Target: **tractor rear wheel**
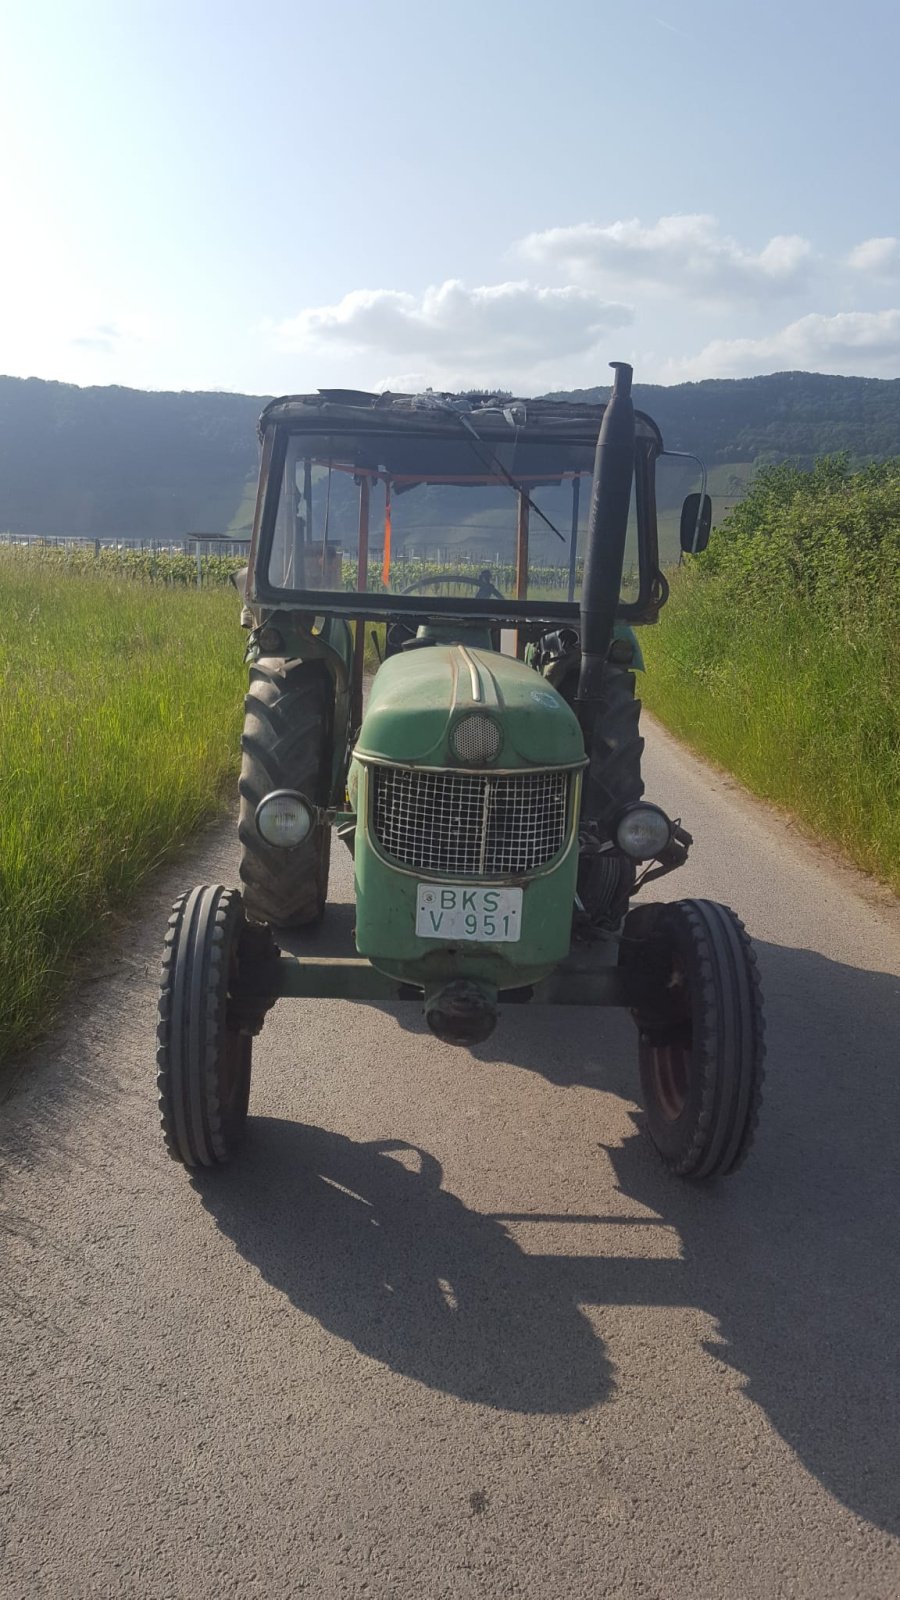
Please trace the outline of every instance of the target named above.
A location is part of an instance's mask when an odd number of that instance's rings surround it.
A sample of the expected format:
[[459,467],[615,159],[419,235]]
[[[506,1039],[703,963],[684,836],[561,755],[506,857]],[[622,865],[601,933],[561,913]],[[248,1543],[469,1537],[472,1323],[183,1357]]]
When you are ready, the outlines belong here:
[[333,688],[330,676],[321,663],[266,663],[253,665],[245,705],[240,792],[239,838],[241,847],[240,870],[246,913],[256,921],[287,929],[316,924],[325,910],[329,874],[331,831],[328,826],[316,826],[305,843],[289,850],[265,843],[255,825],[255,810],[264,796],[279,788],[298,791],[315,804],[328,805],[330,793]]
[[157,1036],[157,1080],[162,1131],[170,1156],[190,1167],[219,1165],[230,1160],[241,1141],[247,1117],[251,1070],[252,1032],[258,1030],[262,1015],[241,1014],[237,993],[241,937],[245,924],[238,890],[203,886],[181,896],[176,902],[167,929],[162,969]]
[[639,1032],[639,1061],[648,1131],[664,1163],[678,1175],[702,1180],[735,1171],[748,1152],[758,1121],[763,1077],[764,1029],[760,986],[755,954],[742,922],[729,907],[702,900],[686,900],[669,904],[643,906],[631,912],[624,922],[621,949],[622,963],[658,975],[660,1003],[648,1003],[633,1013]]
[[[627,805],[639,800],[645,791],[640,769],[644,742],[639,730],[641,704],[636,695],[635,673],[610,661],[605,668],[602,699],[594,725],[594,735],[584,782],[581,813],[582,821],[595,821],[607,829]],[[579,866],[578,895],[592,922],[616,926],[624,914],[635,883],[635,865],[619,856],[583,854]]]

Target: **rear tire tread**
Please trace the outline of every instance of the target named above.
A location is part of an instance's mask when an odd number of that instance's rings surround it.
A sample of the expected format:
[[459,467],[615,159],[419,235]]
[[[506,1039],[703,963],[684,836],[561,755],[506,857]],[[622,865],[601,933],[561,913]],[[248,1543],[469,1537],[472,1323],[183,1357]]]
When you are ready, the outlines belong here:
[[242,742],[242,769],[239,783],[240,813],[238,833],[241,849],[240,874],[247,914],[256,921],[287,929],[311,925],[321,919],[327,894],[331,836],[328,826],[317,827],[305,844],[287,852],[265,843],[255,827],[255,811],[266,794],[281,788],[296,789],[316,804],[326,805],[330,799],[332,682],[322,663],[289,661],[273,666],[256,663],[251,671]]
[[[618,814],[628,805],[640,800],[645,790],[640,767],[645,742],[639,731],[641,703],[637,698],[635,673],[613,663],[606,664],[603,686],[603,696],[594,725],[594,736],[583,788],[581,815],[583,821],[597,821],[605,832],[610,830]],[[617,855],[613,858],[585,855],[580,863],[579,895],[593,921],[619,924],[634,888],[636,874],[634,864]]]

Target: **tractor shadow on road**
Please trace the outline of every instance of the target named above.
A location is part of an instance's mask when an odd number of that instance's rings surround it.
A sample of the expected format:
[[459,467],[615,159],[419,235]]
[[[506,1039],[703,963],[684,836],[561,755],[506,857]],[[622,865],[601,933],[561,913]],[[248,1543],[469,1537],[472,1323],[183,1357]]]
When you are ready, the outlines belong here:
[[[698,1307],[716,1323],[707,1354],[745,1377],[745,1391],[804,1465],[844,1506],[881,1529],[900,1534],[900,1392],[897,1331],[900,1326],[900,1070],[900,979],[835,963],[817,953],[758,943],[768,1019],[767,1081],[758,1139],[743,1171],[712,1186],[690,1186],[665,1172],[642,1131],[606,1151],[620,1192],[679,1233],[681,1258],[524,1254],[505,1231],[503,1215],[478,1215],[443,1188],[435,1158],[391,1142],[364,1143],[275,1119],[254,1119],[247,1153],[224,1187],[215,1175],[196,1179],[204,1204],[244,1256],[300,1309],[392,1370],[469,1401],[526,1413],[573,1413],[609,1399],[615,1390],[604,1348],[580,1307],[626,1306]],[[585,1087],[638,1097],[631,1019],[576,1012],[539,1023],[523,1015],[479,1053],[541,1073],[564,1091]],[[570,1220],[608,1222],[608,1167],[598,1159],[597,1216]]]
[[399,1140],[360,1142],[313,1127],[265,1117],[253,1119],[247,1149],[224,1187],[214,1174],[195,1177],[195,1185],[217,1224],[270,1283],[323,1326],[365,1354],[434,1389],[500,1409],[536,1414],[578,1412],[608,1398],[612,1385],[603,1345],[576,1304],[559,1298],[555,1273],[541,1260],[521,1251],[500,1223],[474,1211],[441,1185],[443,1171],[435,1158]]
[[293,931],[279,930],[278,943],[283,950],[290,954],[302,956],[314,956],[319,959],[346,958],[356,956],[354,933],[356,918],[355,902],[338,902],[328,902],[322,922],[312,927]]
[[[682,1260],[556,1261],[560,1293],[576,1303],[692,1306],[716,1319],[720,1336],[705,1348],[747,1378],[745,1389],[806,1467],[844,1505],[882,1529],[900,1533],[900,978],[836,963],[815,952],[755,941],[767,1004],[767,1071],[760,1127],[746,1166],[739,1173],[710,1186],[687,1184],[664,1171],[643,1132],[608,1150],[619,1190],[678,1231]],[[640,1099],[633,1026],[625,1015],[578,1013],[559,1042],[559,1027],[513,1020],[503,1044],[505,1058],[565,1088],[594,1088]],[[480,1049],[488,1058],[500,1034]]]

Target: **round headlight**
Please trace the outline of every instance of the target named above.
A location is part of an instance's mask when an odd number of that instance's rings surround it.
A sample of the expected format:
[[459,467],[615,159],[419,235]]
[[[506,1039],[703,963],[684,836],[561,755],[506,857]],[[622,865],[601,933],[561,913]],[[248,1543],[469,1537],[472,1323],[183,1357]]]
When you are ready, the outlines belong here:
[[303,796],[293,791],[281,790],[268,795],[259,803],[255,815],[256,827],[262,838],[270,845],[286,848],[291,848],[301,844],[307,839],[314,825],[314,811]]
[[490,717],[477,713],[462,717],[455,725],[451,734],[451,746],[458,759],[467,764],[477,764],[494,760],[501,748],[502,734],[499,725]]
[[616,843],[621,851],[632,859],[638,861],[650,860],[660,855],[672,840],[672,826],[670,820],[660,808],[652,804],[640,802],[630,807],[621,817],[616,827]]

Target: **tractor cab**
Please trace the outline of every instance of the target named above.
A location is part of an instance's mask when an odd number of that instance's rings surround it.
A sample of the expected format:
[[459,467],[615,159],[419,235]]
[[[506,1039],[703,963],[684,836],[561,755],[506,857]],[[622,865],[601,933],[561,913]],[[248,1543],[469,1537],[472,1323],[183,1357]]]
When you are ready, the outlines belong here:
[[[577,625],[584,575],[595,451],[604,406],[477,396],[380,396],[327,392],[273,402],[260,419],[263,461],[250,583],[251,598],[260,607],[276,609],[314,606],[330,617],[385,619],[391,625],[390,649],[400,648],[418,633],[422,643],[467,629],[514,628],[519,654],[550,625]],[[622,621],[653,621],[666,593],[659,566],[655,480],[663,442],[652,419],[637,412],[623,563],[616,597]]]

